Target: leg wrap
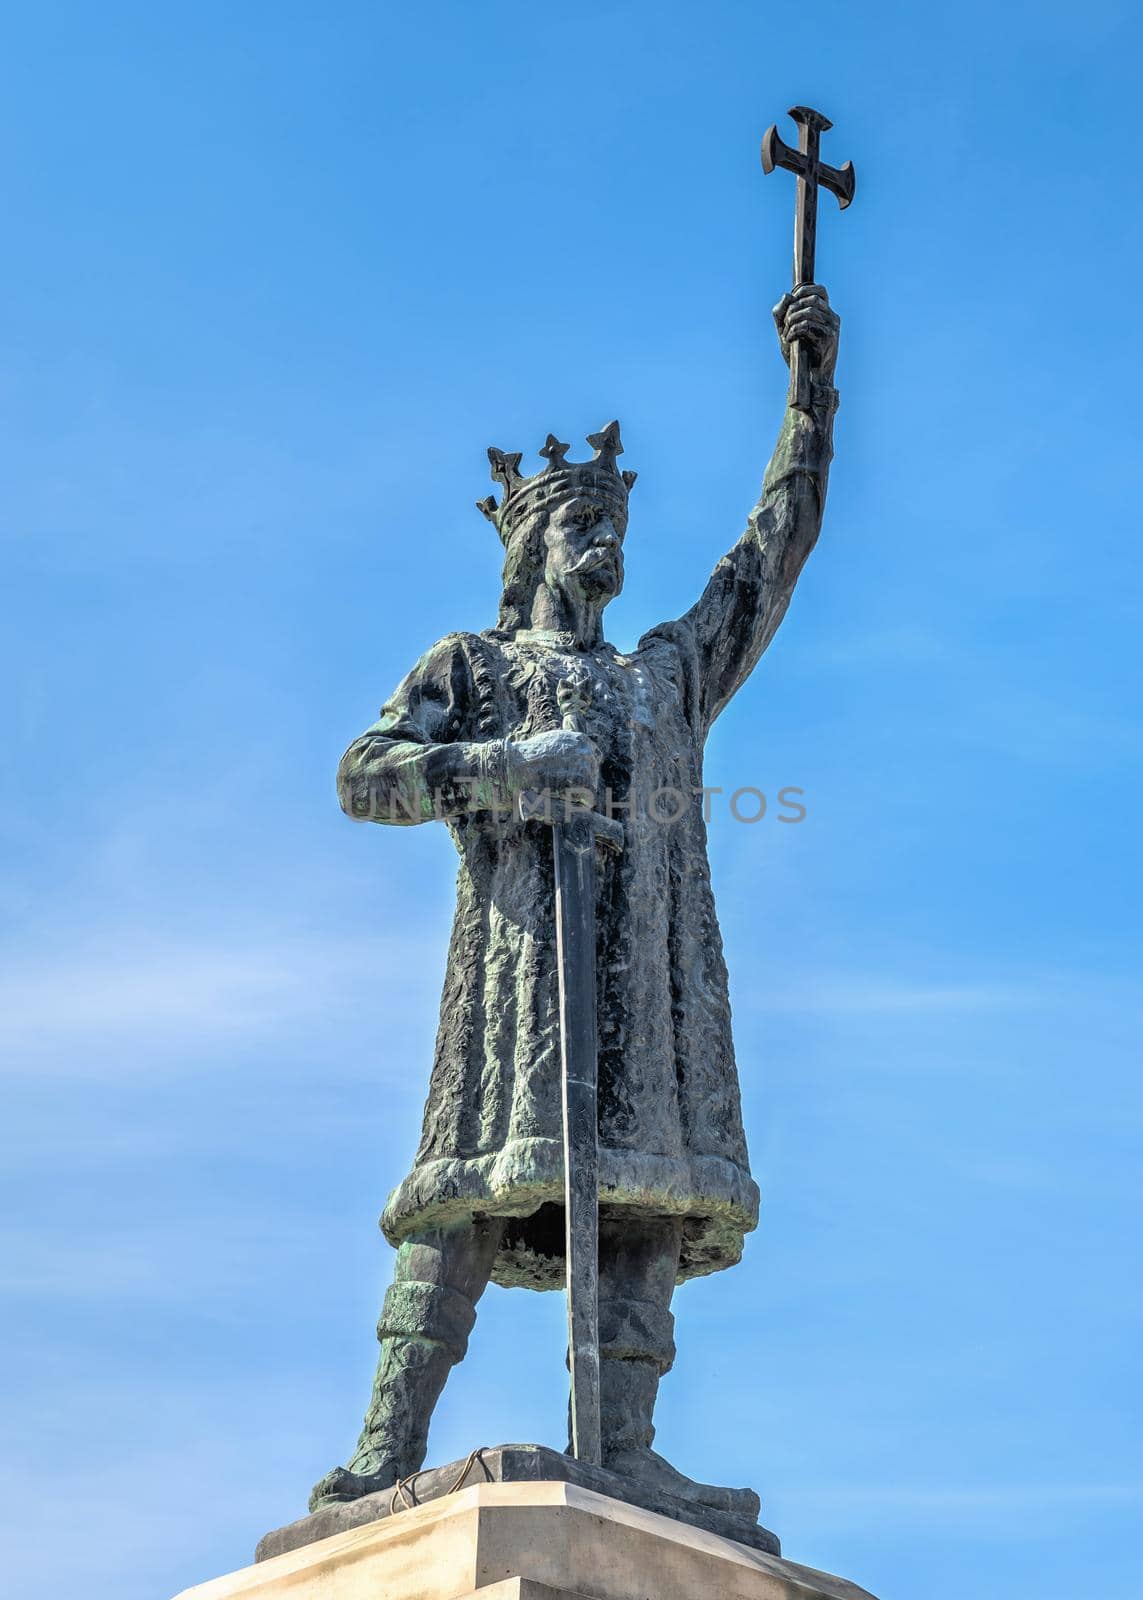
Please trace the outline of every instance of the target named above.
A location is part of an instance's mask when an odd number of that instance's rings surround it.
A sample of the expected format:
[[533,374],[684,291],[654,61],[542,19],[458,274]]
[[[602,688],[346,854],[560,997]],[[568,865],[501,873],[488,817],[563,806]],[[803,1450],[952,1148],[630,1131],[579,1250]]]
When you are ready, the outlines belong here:
[[605,1359],[600,1363],[601,1417],[605,1465],[612,1454],[619,1451],[649,1448],[654,1437],[653,1412],[660,1379],[660,1369],[655,1361],[644,1359]]
[[661,1375],[671,1368],[674,1358],[674,1321],[669,1308],[680,1256],[682,1220],[673,1218],[600,1218],[600,1389],[604,1463],[627,1459],[647,1456],[654,1436],[653,1411]]
[[434,1342],[446,1348],[452,1363],[460,1361],[466,1352],[468,1339],[476,1319],[475,1307],[464,1295],[454,1289],[417,1281],[394,1282],[387,1292],[377,1330],[378,1338],[413,1337]]
[[674,1332],[674,1317],[666,1307],[649,1301],[607,1297],[600,1302],[599,1311],[600,1356],[604,1360],[647,1361],[654,1364],[659,1374],[667,1372],[673,1364],[675,1356]]

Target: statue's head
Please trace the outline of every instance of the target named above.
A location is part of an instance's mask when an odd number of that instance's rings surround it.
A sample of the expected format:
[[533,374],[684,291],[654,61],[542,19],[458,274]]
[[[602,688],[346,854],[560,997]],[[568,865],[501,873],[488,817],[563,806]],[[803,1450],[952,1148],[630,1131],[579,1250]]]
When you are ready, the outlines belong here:
[[592,460],[582,463],[566,462],[567,446],[550,434],[540,454],[547,459],[545,467],[531,478],[519,474],[520,453],[508,454],[491,447],[488,452],[493,478],[504,487],[500,504],[491,495],[477,505],[495,526],[506,549],[499,626],[509,632],[530,624],[534,598],[541,584],[602,607],[621,590],[623,582],[623,541],[627,524],[627,498],[637,474],[616,468],[616,458],[623,450],[617,421],[587,438],[595,453]]

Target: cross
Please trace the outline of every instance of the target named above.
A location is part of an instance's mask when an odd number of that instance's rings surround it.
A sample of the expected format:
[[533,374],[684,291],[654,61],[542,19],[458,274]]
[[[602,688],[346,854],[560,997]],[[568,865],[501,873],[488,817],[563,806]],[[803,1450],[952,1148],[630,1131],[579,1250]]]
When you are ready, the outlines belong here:
[[[762,139],[761,160],[766,175],[779,166],[796,174],[797,182],[793,259],[793,288],[814,282],[817,200],[819,185],[823,185],[837,197],[840,209],[845,209],[854,198],[855,174],[851,161],[839,169],[822,162],[819,154],[821,133],[833,126],[824,115],[808,107],[795,106],[787,113],[799,126],[799,142],[797,151],[786,145],[772,124]],[[810,371],[800,341],[793,341],[790,351],[790,405],[807,412],[811,403]]]

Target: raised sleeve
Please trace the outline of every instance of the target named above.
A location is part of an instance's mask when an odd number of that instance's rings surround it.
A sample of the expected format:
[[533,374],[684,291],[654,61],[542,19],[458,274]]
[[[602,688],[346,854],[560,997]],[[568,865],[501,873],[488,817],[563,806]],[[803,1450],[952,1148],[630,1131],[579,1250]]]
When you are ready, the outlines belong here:
[[798,577],[820,531],[832,450],[832,420],[838,398],[832,386],[815,383],[812,410],[808,413],[787,407],[776,448],[765,474],[761,495],[738,542],[717,564],[699,600],[680,620],[661,629],[681,645],[684,638],[696,672],[700,720],[707,729],[753,670],[785,614]]

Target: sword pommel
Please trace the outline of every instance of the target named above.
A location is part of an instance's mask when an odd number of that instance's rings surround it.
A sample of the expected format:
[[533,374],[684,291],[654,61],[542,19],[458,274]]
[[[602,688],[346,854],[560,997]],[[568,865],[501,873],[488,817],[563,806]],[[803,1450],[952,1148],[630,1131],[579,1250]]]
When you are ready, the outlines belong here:
[[792,120],[800,125],[815,128],[819,131],[826,131],[832,128],[833,124],[825,115],[814,109],[803,106],[794,106],[789,109],[788,114]]

